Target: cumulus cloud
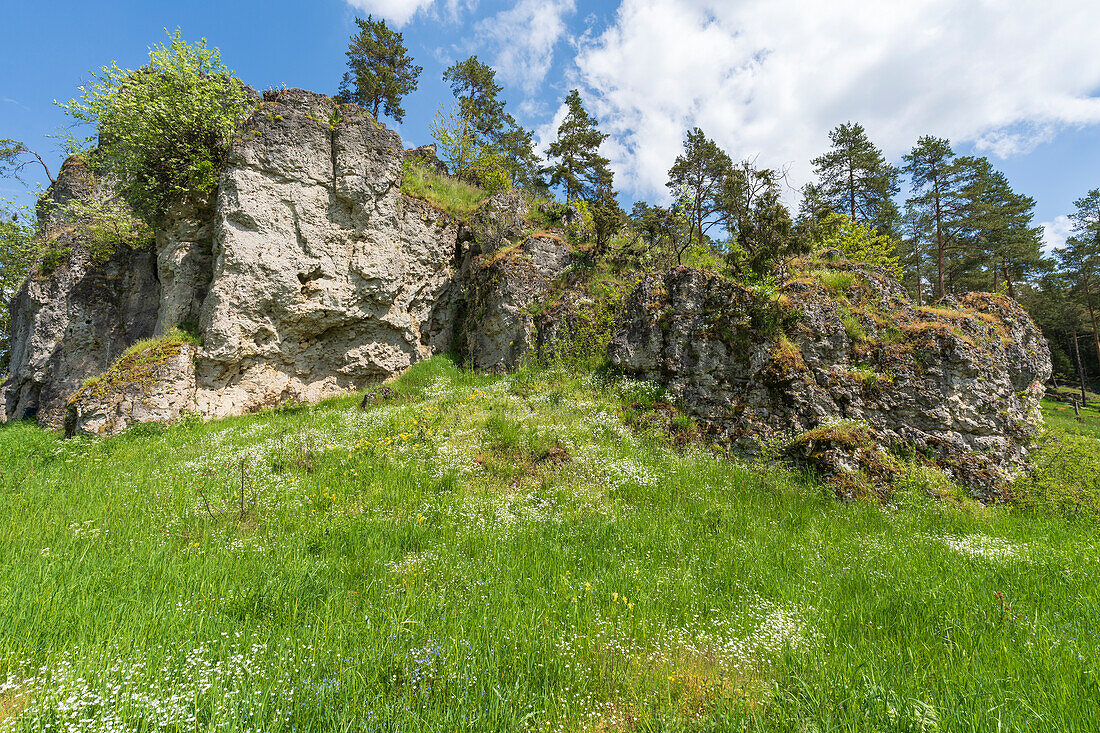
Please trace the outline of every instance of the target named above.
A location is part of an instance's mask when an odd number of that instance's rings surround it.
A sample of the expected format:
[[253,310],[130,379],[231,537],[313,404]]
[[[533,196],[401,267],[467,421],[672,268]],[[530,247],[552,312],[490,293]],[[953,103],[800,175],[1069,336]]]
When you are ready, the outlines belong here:
[[483,42],[496,47],[493,64],[504,81],[519,84],[530,95],[545,78],[551,67],[555,47],[567,31],[565,17],[575,12],[575,0],[521,0],[511,8],[479,21],[477,31]]
[[934,134],[1001,157],[1025,153],[1067,126],[1100,123],[1100,56],[1095,53],[1095,28],[1100,26],[1100,3],[1064,0],[1028,4],[1007,0],[835,0],[824,4],[798,0],[624,0],[610,26],[582,42],[575,72],[606,131],[614,134],[613,159],[625,185],[641,193],[660,193],[686,130],[698,124],[736,157],[759,157],[761,165],[791,166],[791,178],[796,184],[810,179],[810,159],[828,149],[827,131],[848,119],[863,123],[872,139],[894,160],[909,149],[920,134]]
[[349,5],[358,10],[384,18],[397,27],[403,27],[419,13],[430,13],[437,18],[444,14],[449,21],[456,22],[461,12],[472,10],[477,6],[477,0],[345,0]]
[[1073,223],[1067,215],[1059,215],[1052,221],[1044,222],[1040,225],[1043,229],[1043,250],[1045,254],[1050,255],[1056,250],[1064,246],[1067,239],[1072,232],[1072,227]]

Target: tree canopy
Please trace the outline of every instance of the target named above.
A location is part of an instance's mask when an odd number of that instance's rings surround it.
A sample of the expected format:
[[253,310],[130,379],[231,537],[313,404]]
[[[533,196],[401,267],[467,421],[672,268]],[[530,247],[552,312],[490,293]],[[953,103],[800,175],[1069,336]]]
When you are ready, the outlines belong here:
[[720,222],[719,214],[722,209],[723,184],[732,166],[729,156],[699,128],[695,127],[687,133],[682,151],[669,170],[667,186],[674,195],[685,190],[692,203],[690,215],[692,231],[700,242],[709,229]]
[[854,221],[870,224],[883,232],[891,232],[896,224],[898,209],[892,198],[899,190],[897,169],[887,163],[881,151],[868,138],[862,125],[850,121],[837,126],[829,134],[831,149],[811,162],[820,181],[819,196],[833,211],[846,214]]
[[609,172],[609,160],[598,153],[600,146],[608,136],[598,130],[596,119],[591,116],[584,107],[578,89],[572,89],[566,98],[567,114],[557,129],[557,138],[548,147],[548,157],[557,161],[551,169],[550,186],[564,186],[567,201],[577,197],[587,199],[594,196],[600,178]]
[[216,187],[237,124],[253,110],[253,101],[243,83],[221,61],[218,49],[207,47],[205,39],[194,45],[185,42],[177,29],[166,44],[151,47],[148,65],[136,70],[124,70],[113,64],[93,73],[91,81],[80,88],[81,96],[61,105],[79,122],[94,125],[100,135],[96,162],[117,181],[119,190],[138,214],[153,222],[163,215],[173,201],[188,193],[208,193]]
[[359,30],[351,39],[346,53],[348,69],[344,74],[339,96],[346,101],[368,108],[377,119],[380,111],[398,122],[404,121],[405,111],[401,104],[403,98],[416,89],[422,67],[415,65],[405,46],[402,34],[388,27],[384,19],[375,20],[369,14],[367,19],[355,18]]

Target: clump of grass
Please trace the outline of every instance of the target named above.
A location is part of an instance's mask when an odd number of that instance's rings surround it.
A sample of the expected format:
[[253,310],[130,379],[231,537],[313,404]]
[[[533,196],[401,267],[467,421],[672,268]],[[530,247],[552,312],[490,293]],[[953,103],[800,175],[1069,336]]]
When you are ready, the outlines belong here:
[[814,273],[823,285],[832,293],[839,296],[848,296],[855,281],[855,277],[853,273],[839,270],[818,270]]
[[850,340],[856,343],[863,342],[868,340],[868,336],[859,318],[850,312],[845,311],[841,313],[841,321],[846,332]]
[[404,161],[404,174],[401,187],[402,193],[408,196],[425,200],[434,206],[459,219],[466,219],[489,197],[483,189],[452,176],[442,174],[428,168],[412,159]]
[[879,372],[872,367],[867,365],[858,365],[849,370],[848,374],[859,382],[863,386],[867,388],[873,388],[885,386],[892,384],[893,380],[893,376],[887,373]]
[[777,338],[771,353],[772,365],[775,371],[781,374],[787,374],[808,371],[800,348],[789,339],[784,333]]

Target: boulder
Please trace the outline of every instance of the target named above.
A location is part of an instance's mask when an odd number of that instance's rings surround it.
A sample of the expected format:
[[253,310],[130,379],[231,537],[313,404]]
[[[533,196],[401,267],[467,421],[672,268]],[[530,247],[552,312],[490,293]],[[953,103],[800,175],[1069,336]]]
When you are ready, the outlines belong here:
[[684,409],[702,421],[718,439],[749,455],[776,448],[808,460],[841,485],[857,472],[874,481],[890,476],[890,454],[917,455],[945,468],[982,498],[993,499],[1002,481],[1023,467],[1041,419],[1039,401],[1051,370],[1049,352],[1040,331],[1017,303],[1001,295],[976,293],[963,296],[954,307],[914,305],[898,282],[880,269],[833,258],[798,262],[778,290],[748,288],[717,275],[685,267],[646,277],[628,298],[622,323],[608,350],[611,363],[626,372],[665,385]]
[[195,388],[195,358],[198,347],[169,334],[169,338],[138,345],[131,349],[101,376],[86,383],[67,401],[64,428],[66,437],[77,435],[110,436],[115,435],[138,423],[165,423],[177,420],[185,411],[196,411]]

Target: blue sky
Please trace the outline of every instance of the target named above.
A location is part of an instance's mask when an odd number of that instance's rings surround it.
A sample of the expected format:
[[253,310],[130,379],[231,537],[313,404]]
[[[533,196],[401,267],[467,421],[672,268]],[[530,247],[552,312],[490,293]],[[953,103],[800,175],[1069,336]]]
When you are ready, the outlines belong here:
[[[661,200],[664,178],[686,129],[698,124],[736,157],[787,169],[792,185],[810,179],[810,158],[826,149],[828,129],[842,121],[859,120],[895,163],[921,133],[950,137],[959,152],[987,154],[1019,190],[1038,199],[1037,221],[1049,224],[1050,239],[1056,243],[1074,199],[1100,184],[1100,59],[1096,50],[1100,5],[1092,0],[1051,0],[1043,4],[1003,0],[627,0],[588,2],[573,0],[340,0],[240,2],[122,2],[9,3],[0,32],[0,137],[14,137],[43,152],[56,171],[61,156],[54,142],[42,137],[68,121],[52,100],[70,98],[91,70],[116,60],[121,67],[140,67],[150,44],[164,40],[164,28],[180,28],[188,40],[204,37],[221,49],[223,60],[257,89],[284,85],[334,93],[344,69],[344,51],[357,13],[384,15],[405,34],[407,46],[424,70],[419,89],[406,100],[407,118],[399,129],[407,145],[430,142],[427,128],[440,102],[452,100],[440,74],[453,61],[474,53],[497,68],[511,111],[544,142],[552,135],[566,91],[577,86],[611,138],[606,144],[624,200]],[[0,181],[0,197],[29,199],[16,182]]]

